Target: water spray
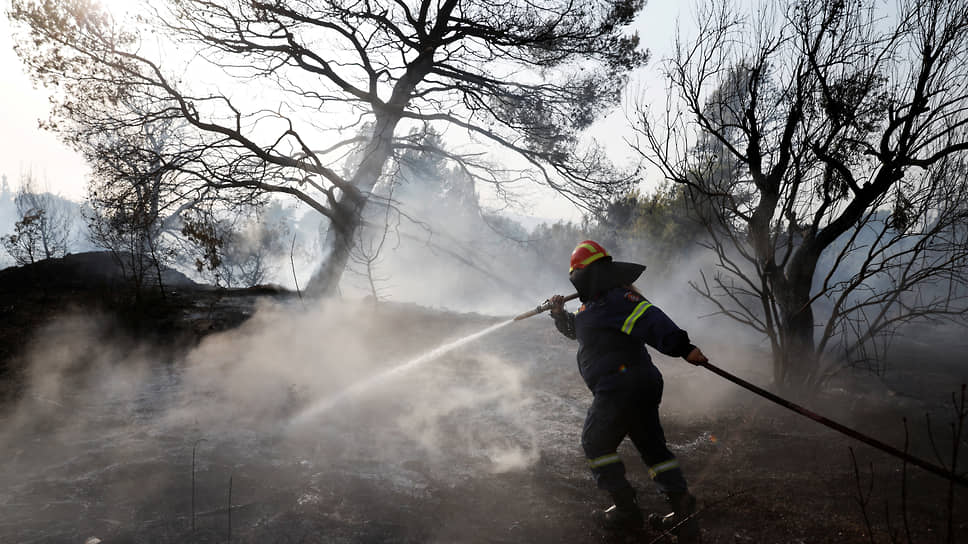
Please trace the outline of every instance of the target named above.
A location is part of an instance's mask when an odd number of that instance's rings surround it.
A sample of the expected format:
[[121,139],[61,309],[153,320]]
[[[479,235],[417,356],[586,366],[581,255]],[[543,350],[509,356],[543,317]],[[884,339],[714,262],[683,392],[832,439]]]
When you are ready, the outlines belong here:
[[[433,360],[456,348],[493,332],[511,323],[542,313],[551,309],[552,305],[549,299],[533,310],[519,315],[510,320],[493,325],[483,330],[445,344],[376,375],[351,385],[338,393],[319,401],[308,408],[292,420],[292,425],[301,425],[328,411],[338,404],[350,398],[360,394],[414,368]],[[578,292],[563,298],[564,303],[579,297]]]
[[513,322],[515,320],[508,320],[489,327],[483,330],[447,343],[422,354],[410,360],[390,368],[380,373],[351,385],[345,389],[312,405],[292,420],[292,425],[301,425],[325,413],[337,405],[368,390],[426,363],[436,359],[450,351],[493,332]]

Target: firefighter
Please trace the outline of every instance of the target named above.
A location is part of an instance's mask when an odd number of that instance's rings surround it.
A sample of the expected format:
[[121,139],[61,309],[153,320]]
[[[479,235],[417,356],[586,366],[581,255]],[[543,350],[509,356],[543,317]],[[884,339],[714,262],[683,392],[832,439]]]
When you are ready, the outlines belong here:
[[695,365],[708,361],[702,352],[690,342],[688,335],[658,308],[648,301],[632,285],[645,269],[644,265],[614,261],[604,248],[594,241],[588,240],[578,244],[571,256],[569,278],[577,290],[582,304],[575,314],[564,311],[563,296],[556,295],[550,299],[552,316],[558,331],[579,342],[577,357],[580,373],[594,396],[583,427],[581,443],[598,487],[609,493],[615,505],[595,513],[596,519],[607,529],[633,529],[642,527],[644,520],[637,503],[635,490],[625,477],[625,468],[617,452],[618,445],[628,435],[649,469],[649,474],[668,499],[673,512],[665,516],[649,516],[650,525],[659,530],[676,529],[679,543],[698,542],[699,526],[691,516],[695,511],[695,498],[690,493],[678,461],[667,447],[658,414],[663,388],[663,379],[646,349],[646,343],[667,356],[681,357]]

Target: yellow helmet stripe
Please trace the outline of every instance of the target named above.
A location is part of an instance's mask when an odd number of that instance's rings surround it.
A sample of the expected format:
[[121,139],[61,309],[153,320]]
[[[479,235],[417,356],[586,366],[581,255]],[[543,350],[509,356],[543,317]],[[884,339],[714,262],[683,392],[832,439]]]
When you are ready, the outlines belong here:
[[599,259],[605,257],[605,254],[601,253],[597,253],[581,261],[580,263],[582,266],[586,266]]
[[573,271],[576,268],[582,268],[594,262],[599,259],[609,255],[603,249],[601,250],[592,244],[587,243],[583,243],[578,245],[574,251],[575,252],[583,248],[590,252],[590,256],[581,261],[575,265],[569,268],[569,273]]

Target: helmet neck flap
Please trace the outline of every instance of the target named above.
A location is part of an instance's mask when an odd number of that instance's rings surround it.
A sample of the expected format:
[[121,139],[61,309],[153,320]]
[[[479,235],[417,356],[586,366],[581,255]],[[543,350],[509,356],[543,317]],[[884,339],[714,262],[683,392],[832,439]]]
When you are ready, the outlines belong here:
[[580,301],[586,302],[615,287],[631,286],[645,270],[647,266],[634,263],[612,261],[611,256],[599,260],[585,267],[572,270],[569,275],[569,279],[578,292]]

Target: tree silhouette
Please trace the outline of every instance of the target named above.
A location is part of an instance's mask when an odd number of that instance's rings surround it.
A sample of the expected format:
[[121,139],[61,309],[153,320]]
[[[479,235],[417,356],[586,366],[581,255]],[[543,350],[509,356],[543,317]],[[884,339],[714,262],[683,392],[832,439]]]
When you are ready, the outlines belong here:
[[688,187],[704,217],[720,267],[716,275],[695,286],[724,313],[766,335],[772,345],[774,380],[782,386],[815,385],[824,378],[823,357],[857,362],[902,323],[918,317],[961,317],[967,309],[965,265],[968,261],[965,156],[968,146],[968,5],[964,0],[901,1],[896,17],[882,17],[875,2],[864,0],[826,0],[765,6],[755,14],[739,14],[734,1],[719,0],[700,13],[698,36],[689,42],[679,39],[665,70],[673,93],[687,115],[644,108],[638,126],[640,151],[672,181]]
[[21,176],[20,187],[14,199],[17,217],[13,233],[3,236],[2,243],[4,247],[18,265],[30,264],[41,260],[66,256],[68,252],[73,231],[73,217],[68,202],[47,192],[40,193],[30,172]]
[[[38,81],[56,89],[53,128],[66,119],[96,127],[136,126],[178,119],[189,127],[182,144],[197,155],[180,169],[180,181],[186,191],[203,185],[230,199],[274,193],[291,195],[330,220],[331,245],[311,283],[312,290],[325,293],[336,289],[372,190],[400,153],[414,146],[406,136],[413,127],[431,123],[460,152],[422,146],[454,163],[479,182],[498,185],[523,180],[547,185],[586,209],[600,209],[614,192],[625,190],[632,177],[613,171],[598,148],[579,146],[579,133],[617,101],[628,71],[644,63],[646,55],[625,28],[643,6],[643,0],[573,2],[560,0],[410,0],[293,1],[181,0],[147,6],[122,25],[89,0],[46,2],[15,0],[9,16],[25,30],[16,47]],[[134,112],[123,105],[135,102],[143,106]],[[502,157],[499,169],[486,155]],[[359,160],[345,163],[351,152]]]

